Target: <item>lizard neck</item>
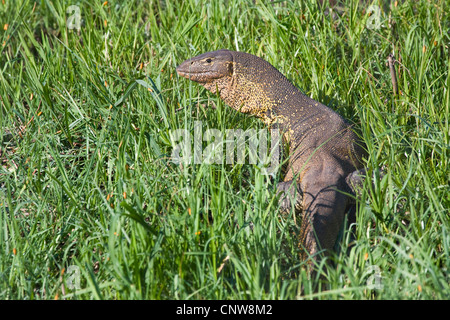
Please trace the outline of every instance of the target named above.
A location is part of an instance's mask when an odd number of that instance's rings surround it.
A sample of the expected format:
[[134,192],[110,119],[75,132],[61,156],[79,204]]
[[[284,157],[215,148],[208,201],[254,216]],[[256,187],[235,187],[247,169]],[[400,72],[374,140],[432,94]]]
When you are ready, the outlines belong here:
[[316,118],[321,113],[328,112],[326,107],[305,95],[297,88],[282,74],[268,62],[255,56],[240,52],[233,52],[233,74],[205,83],[201,84],[210,91],[216,93],[218,88],[220,96],[225,102],[229,106],[238,111],[256,116],[270,126],[276,123],[278,127],[283,130],[293,130],[293,124],[298,127],[302,122],[311,123],[311,117]]

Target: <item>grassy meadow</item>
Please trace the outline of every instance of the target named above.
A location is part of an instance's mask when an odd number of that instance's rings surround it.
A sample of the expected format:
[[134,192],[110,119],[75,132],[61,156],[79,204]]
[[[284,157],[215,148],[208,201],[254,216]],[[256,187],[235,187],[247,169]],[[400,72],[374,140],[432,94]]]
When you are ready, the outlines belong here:
[[[0,299],[450,299],[450,186],[450,71],[450,4],[449,0],[373,2],[358,6],[358,1],[346,1],[332,8],[326,2],[320,7],[313,1],[257,1],[241,0],[128,1],[2,0],[0,4]],[[283,178],[281,171],[272,176],[262,174],[260,166],[251,164],[176,164],[171,161],[173,129],[186,129],[193,133],[195,121],[201,121],[203,132],[210,128],[264,129],[262,121],[235,111],[200,86],[176,75],[175,68],[184,60],[204,52],[223,48],[249,52],[268,60],[306,94],[334,109],[355,124],[366,143],[369,155],[365,162],[371,179],[366,180],[357,203],[356,224],[344,226],[333,256],[310,278],[306,261],[300,261],[296,227],[302,217],[279,214],[275,187]],[[387,58],[393,53],[399,93],[394,95]],[[386,173],[380,180],[378,168]]]

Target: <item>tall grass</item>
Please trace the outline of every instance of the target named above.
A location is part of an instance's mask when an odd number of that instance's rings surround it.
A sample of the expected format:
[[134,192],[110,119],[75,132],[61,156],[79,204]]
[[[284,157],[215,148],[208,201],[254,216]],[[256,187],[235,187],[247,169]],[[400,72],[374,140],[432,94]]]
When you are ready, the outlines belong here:
[[[195,1],[77,1],[82,20],[80,30],[68,28],[70,1],[2,1],[0,17],[0,299],[284,299],[307,298],[340,299],[449,299],[449,195],[450,17],[448,0],[384,4],[373,2],[381,11],[379,28],[368,28],[369,11],[352,0],[331,9],[326,2],[321,8],[311,1]],[[277,182],[282,180],[281,172],[272,177],[263,175],[256,164],[177,165],[171,162],[171,131],[182,128],[193,132],[195,120],[202,122],[202,129],[264,128],[258,120],[231,110],[222,101],[199,86],[177,76],[174,68],[187,57],[222,48],[251,52],[268,60],[308,95],[325,103],[357,125],[368,147],[367,169],[375,178],[365,182],[358,204],[356,225],[344,227],[328,269],[318,265],[318,277],[309,278],[305,261],[299,261],[295,224],[301,217],[279,215],[275,193]],[[395,53],[400,94],[394,97],[386,60],[389,53]],[[376,168],[384,168],[385,175],[380,179]]]

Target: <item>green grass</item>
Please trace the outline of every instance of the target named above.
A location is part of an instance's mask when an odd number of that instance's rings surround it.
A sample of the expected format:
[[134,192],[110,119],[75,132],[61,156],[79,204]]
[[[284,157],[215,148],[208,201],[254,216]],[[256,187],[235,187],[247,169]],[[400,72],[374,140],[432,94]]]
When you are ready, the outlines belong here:
[[[195,1],[96,1],[2,1],[0,9],[0,299],[286,299],[307,298],[330,299],[449,299],[449,275],[450,141],[449,121],[450,101],[449,16],[449,0],[407,2],[383,6],[380,29],[367,28],[368,13],[353,0],[345,3],[331,13],[309,1]],[[352,232],[342,231],[340,245],[328,268],[318,267],[321,278],[308,278],[305,261],[299,261],[293,214],[280,217],[275,196],[275,184],[282,179],[281,172],[274,177],[264,176],[257,165],[176,165],[170,161],[172,149],[169,133],[179,128],[193,132],[194,121],[202,121],[203,129],[265,128],[258,120],[234,111],[198,85],[176,76],[175,67],[188,57],[221,48],[250,52],[268,60],[308,95],[325,103],[357,125],[368,147],[367,167],[371,173],[383,166],[386,176],[365,184],[357,210],[357,222]],[[387,57],[392,51],[399,62],[396,67],[401,94],[393,97]],[[82,20],[80,31],[67,29],[68,6],[78,4]],[[77,275],[73,270],[79,270],[79,286],[72,286]]]

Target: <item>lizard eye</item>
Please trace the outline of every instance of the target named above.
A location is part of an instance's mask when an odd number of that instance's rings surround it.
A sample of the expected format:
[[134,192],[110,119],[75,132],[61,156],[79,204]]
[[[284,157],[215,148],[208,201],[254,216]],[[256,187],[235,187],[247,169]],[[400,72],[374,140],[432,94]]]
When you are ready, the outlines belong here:
[[205,61],[208,63],[211,63],[212,60],[209,58]]

